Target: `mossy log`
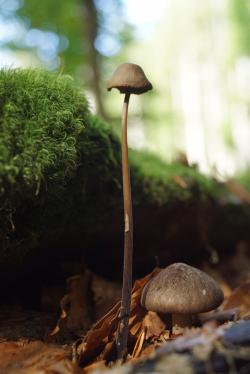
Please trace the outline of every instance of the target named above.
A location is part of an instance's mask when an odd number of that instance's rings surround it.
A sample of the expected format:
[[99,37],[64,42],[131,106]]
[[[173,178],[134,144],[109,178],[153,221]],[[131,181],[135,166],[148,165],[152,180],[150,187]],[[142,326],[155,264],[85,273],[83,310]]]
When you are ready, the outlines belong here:
[[[32,70],[1,70],[0,75],[0,226],[0,273],[2,279],[13,279],[23,274],[28,279],[36,274],[56,273],[58,267],[52,266],[68,259],[81,258],[94,270],[107,276],[120,277],[121,271],[123,244],[123,227],[120,142],[111,127],[90,113],[86,99],[70,77]],[[213,219],[212,211],[218,199],[225,191],[220,184],[202,175],[195,169],[180,164],[167,165],[156,157],[143,153],[131,151],[130,155],[135,227],[135,272],[137,276],[151,270],[155,263],[156,256],[162,265],[174,260],[186,261],[196,264],[209,256],[207,232]]]

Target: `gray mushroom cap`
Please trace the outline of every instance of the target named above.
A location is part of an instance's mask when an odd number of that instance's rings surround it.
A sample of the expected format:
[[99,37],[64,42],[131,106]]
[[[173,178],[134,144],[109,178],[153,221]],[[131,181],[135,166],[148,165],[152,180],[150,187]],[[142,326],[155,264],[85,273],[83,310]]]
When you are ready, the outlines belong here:
[[141,305],[148,310],[160,313],[183,314],[190,314],[207,312],[217,307],[222,303],[224,296],[221,289],[214,279],[202,271],[186,264],[182,263],[174,263],[164,269],[151,280],[147,283],[142,292],[141,299]]
[[113,74],[111,78],[107,83],[107,90],[109,91],[113,88],[117,88],[121,93],[140,94],[144,93],[152,89],[152,84],[148,80],[144,72],[140,66],[135,64],[129,63],[124,63],[119,65]]

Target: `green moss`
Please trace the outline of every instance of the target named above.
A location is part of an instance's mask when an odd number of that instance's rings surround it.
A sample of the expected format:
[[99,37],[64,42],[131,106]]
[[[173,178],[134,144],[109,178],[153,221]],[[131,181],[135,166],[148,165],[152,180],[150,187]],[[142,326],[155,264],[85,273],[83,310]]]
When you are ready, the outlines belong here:
[[[216,182],[200,173],[194,168],[177,163],[167,164],[156,156],[146,152],[141,152],[131,151],[131,162],[133,183],[138,191],[138,195],[137,198],[140,197],[142,201],[150,201],[155,204],[161,205],[165,204],[169,204],[173,201],[181,200],[196,199],[200,201],[218,198],[221,193],[221,186]],[[181,183],[178,183],[178,177],[181,177]]]
[[0,207],[1,211],[0,224],[0,250],[4,256],[12,257],[12,248],[19,248],[21,242],[25,248],[33,248],[37,243],[41,229],[39,226],[42,220],[44,225],[48,223],[46,214],[55,204],[49,205],[53,201],[60,201],[60,197],[64,194],[67,183],[71,180],[80,162],[79,138],[84,137],[86,132],[85,128],[89,114],[87,102],[85,98],[75,86],[71,78],[66,76],[56,75],[36,70],[17,70],[0,70]]
[[87,103],[85,99],[74,86],[70,77],[57,76],[39,71],[25,70],[0,70],[0,77],[0,196],[20,194],[30,196],[38,195],[42,187],[48,192],[55,183],[63,183],[71,177],[77,166],[79,155],[76,140],[84,130],[84,126],[88,114]]

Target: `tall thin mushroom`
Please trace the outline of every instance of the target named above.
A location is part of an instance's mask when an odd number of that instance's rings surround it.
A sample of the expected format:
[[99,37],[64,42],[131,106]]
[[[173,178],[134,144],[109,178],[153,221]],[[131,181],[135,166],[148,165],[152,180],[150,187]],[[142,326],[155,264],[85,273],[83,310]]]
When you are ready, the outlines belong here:
[[117,68],[110,79],[107,84],[107,89],[109,92],[112,88],[116,88],[123,94],[125,94],[122,115],[122,135],[121,139],[122,149],[122,166],[123,188],[124,212],[124,254],[123,277],[122,298],[121,300],[120,319],[116,338],[117,354],[118,359],[124,359],[127,353],[128,324],[129,322],[131,298],[132,280],[133,239],[133,227],[132,204],[131,195],[130,172],[128,158],[127,131],[127,119],[130,94],[141,94],[152,89],[152,84],[149,82],[140,66],[130,63],[123,63]]

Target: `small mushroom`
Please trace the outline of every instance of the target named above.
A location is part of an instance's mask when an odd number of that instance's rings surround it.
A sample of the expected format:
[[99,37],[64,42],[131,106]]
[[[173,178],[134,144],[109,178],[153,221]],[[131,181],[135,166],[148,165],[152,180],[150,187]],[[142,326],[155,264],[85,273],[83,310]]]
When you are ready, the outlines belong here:
[[172,323],[171,328],[176,326],[181,327],[191,326],[193,317],[195,314],[207,312],[218,307],[222,302],[224,297],[221,289],[214,279],[202,271],[186,264],[182,263],[174,263],[164,269],[151,280],[147,283],[142,292],[141,299],[141,305],[148,310],[156,312],[161,315],[171,315]]
[[129,321],[131,300],[132,280],[133,237],[133,227],[132,206],[131,193],[130,172],[128,158],[127,131],[127,117],[130,94],[142,94],[152,89],[152,85],[147,79],[141,67],[135,64],[129,63],[122,63],[115,71],[107,84],[107,90],[109,91],[113,88],[115,88],[125,95],[122,114],[122,133],[121,137],[122,153],[122,167],[123,189],[124,211],[124,258],[122,295],[120,313],[120,322],[118,328],[116,340],[117,352],[118,359],[122,359],[126,356],[127,350],[128,325]]
[[119,89],[120,93],[131,95],[129,94],[142,94],[152,89],[152,84],[148,80],[144,72],[140,66],[132,63],[124,63],[120,64],[113,74],[111,78],[107,83],[107,90],[109,91],[113,88]]

